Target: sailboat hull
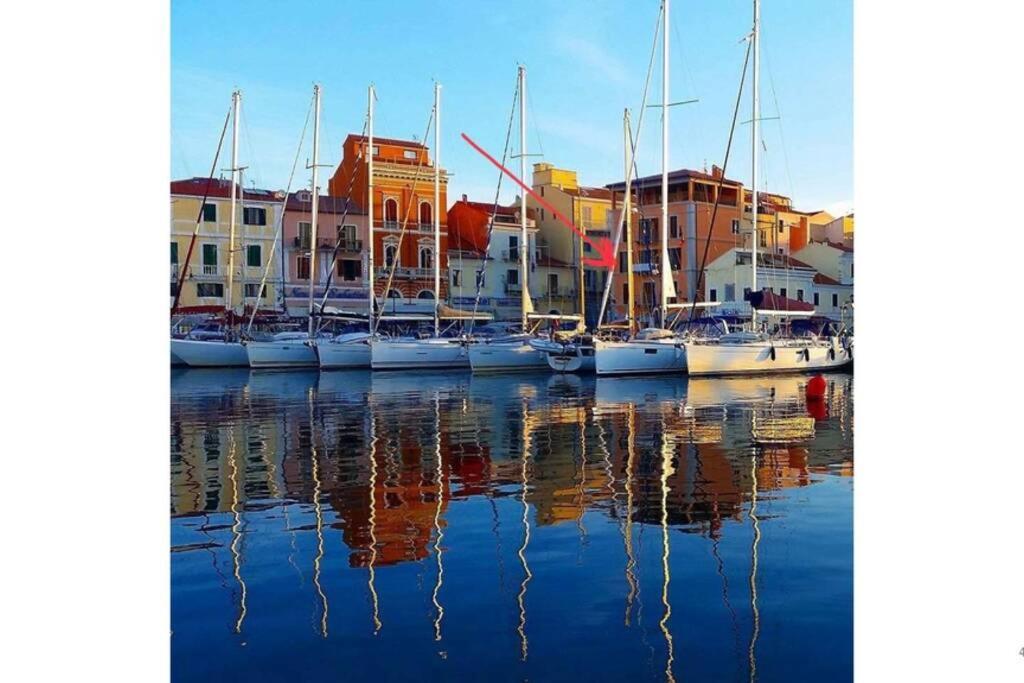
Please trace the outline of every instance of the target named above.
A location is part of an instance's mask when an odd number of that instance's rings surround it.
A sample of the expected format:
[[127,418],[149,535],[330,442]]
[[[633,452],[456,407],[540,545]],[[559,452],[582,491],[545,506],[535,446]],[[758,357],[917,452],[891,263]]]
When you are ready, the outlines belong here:
[[367,338],[338,342],[319,342],[316,348],[319,364],[321,369],[371,368],[371,348]]
[[490,343],[482,342],[470,345],[468,349],[468,355],[471,367],[474,373],[493,373],[537,370],[547,368],[547,363],[544,354],[531,346],[527,340],[519,340],[512,342],[504,342]]
[[447,339],[433,339],[382,340],[373,342],[370,346],[371,354],[371,367],[376,370],[423,369],[446,368],[470,368],[466,345]]
[[588,373],[595,371],[594,347],[590,345],[581,345],[577,343],[564,343],[548,340],[532,340],[531,346],[543,353],[547,364],[554,371],[560,373]]
[[829,341],[816,343],[760,341],[742,344],[688,343],[686,348],[688,371],[691,376],[808,372],[836,369],[849,364],[852,360],[851,354],[834,338]]
[[229,342],[214,340],[171,339],[171,349],[172,357],[176,357],[190,367],[249,367],[249,360],[245,346],[238,342]]
[[303,339],[284,341],[247,342],[246,347],[250,366],[255,369],[317,368],[319,364],[315,349]]
[[687,366],[686,354],[681,340],[633,340],[621,342],[596,342],[594,357],[595,372],[599,375],[647,374],[672,373],[685,373]]

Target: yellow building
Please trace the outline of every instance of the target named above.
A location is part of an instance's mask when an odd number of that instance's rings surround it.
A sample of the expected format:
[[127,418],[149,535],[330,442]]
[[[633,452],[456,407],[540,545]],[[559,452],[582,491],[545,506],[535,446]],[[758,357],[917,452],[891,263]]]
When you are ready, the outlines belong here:
[[[548,203],[569,219],[587,235],[595,239],[612,236],[608,221],[611,208],[611,192],[605,188],[582,186],[578,183],[576,171],[556,168],[551,163],[536,163],[533,169],[532,188]],[[589,321],[596,317],[606,274],[587,267],[580,271],[580,261],[596,257],[589,243],[581,242],[580,238],[530,196],[527,202],[538,227],[538,250],[543,258],[570,265],[576,272],[577,281],[574,288],[576,299],[571,309],[560,311],[564,313],[584,313]]]
[[[207,178],[184,179],[170,183],[171,205],[171,262],[170,277],[172,306],[204,195],[208,197],[203,208],[202,221],[182,288],[178,307],[223,307],[226,303],[229,256],[230,214],[230,181],[222,179],[211,182],[207,193]],[[234,272],[231,302],[236,312],[241,312],[244,306],[251,308],[257,296],[266,265],[270,259],[285,197],[283,192],[253,189],[246,189],[236,205]],[[279,246],[274,252],[267,279],[267,285],[258,301],[260,308],[274,309],[278,304],[281,280],[281,250]]]

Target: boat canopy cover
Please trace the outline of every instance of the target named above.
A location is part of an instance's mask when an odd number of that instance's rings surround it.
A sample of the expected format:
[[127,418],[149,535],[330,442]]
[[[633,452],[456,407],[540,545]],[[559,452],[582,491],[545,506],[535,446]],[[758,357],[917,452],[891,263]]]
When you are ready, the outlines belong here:
[[450,320],[492,320],[494,316],[488,313],[478,312],[475,314],[471,311],[466,311],[453,308],[442,303],[438,308],[438,315],[441,319]]
[[647,340],[652,340],[669,338],[675,336],[674,332],[670,330],[659,328],[644,328],[636,334],[636,339]]
[[769,311],[779,314],[784,314],[788,312],[796,314],[803,313],[814,312],[814,306],[806,302],[796,300],[784,297],[769,290],[764,290],[749,294],[749,300],[753,308],[759,311]]

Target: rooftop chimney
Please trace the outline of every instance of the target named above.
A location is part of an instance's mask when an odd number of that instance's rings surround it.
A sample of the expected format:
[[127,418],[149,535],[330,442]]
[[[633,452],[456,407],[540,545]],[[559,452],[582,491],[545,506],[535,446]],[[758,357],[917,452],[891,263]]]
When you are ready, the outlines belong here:
[[714,164],[712,166],[712,170],[711,174],[713,178],[718,179],[723,178],[723,173],[722,168]]
[[467,202],[468,200],[467,194],[463,193],[465,194],[462,194],[462,200],[463,202]]

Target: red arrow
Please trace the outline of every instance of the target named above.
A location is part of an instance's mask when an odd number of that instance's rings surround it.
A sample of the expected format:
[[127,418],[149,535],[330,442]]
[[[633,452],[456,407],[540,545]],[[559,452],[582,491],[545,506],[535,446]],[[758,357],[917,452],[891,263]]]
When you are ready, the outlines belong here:
[[586,235],[561,213],[528,186],[519,178],[506,168],[486,151],[472,140],[467,134],[461,133],[462,137],[466,142],[519,185],[526,192],[549,211],[560,221],[598,252],[599,257],[595,259],[584,259],[584,264],[598,268],[611,270],[615,265],[614,245],[609,238],[603,237],[596,240],[591,238]]

